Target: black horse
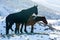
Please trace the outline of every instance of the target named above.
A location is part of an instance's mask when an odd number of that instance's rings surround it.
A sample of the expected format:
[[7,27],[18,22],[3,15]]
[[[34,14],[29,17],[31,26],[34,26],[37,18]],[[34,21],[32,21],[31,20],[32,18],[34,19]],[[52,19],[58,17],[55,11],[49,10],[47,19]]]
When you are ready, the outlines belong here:
[[[33,32],[34,26],[33,28],[34,24],[35,24],[40,21],[42,21],[46,26],[48,23],[45,17],[46,16],[31,16],[27,22],[26,26],[27,24],[27,26],[31,25],[31,33],[33,33]],[[16,23],[16,28],[20,28],[19,27],[20,25],[20,23]],[[19,29],[18,30],[17,32],[19,32]]]
[[[38,12],[37,6],[34,6],[28,9],[23,10],[19,12],[11,14],[6,17],[6,35],[9,34],[9,29],[12,29],[12,25],[15,23],[21,23],[22,24],[21,28],[21,32],[22,34],[22,30],[24,23],[25,25],[25,29],[23,30],[27,33],[26,29],[26,25],[27,21],[28,20],[31,15],[32,17],[32,15],[34,12],[37,16]],[[17,27],[15,30],[16,33],[17,29]]]

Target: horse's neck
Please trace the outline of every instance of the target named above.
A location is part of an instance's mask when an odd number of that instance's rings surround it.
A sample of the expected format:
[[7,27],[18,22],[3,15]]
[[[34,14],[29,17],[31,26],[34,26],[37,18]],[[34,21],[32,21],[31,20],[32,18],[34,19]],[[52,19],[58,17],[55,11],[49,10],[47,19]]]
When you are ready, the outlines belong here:
[[37,22],[42,21],[44,20],[42,18],[38,18],[34,20]]
[[37,20],[34,22],[38,22],[42,20]]
[[31,15],[32,17],[33,11],[32,7],[31,9],[23,10],[22,9],[22,14],[23,14],[25,18],[26,16],[27,21],[30,17]]

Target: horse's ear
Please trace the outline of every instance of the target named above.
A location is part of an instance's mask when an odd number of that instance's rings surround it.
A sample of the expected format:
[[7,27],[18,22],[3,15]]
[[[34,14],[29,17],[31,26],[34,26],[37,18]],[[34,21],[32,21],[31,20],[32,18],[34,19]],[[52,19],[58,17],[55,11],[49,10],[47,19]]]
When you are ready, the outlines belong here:
[[36,7],[38,7],[38,5],[33,5]]
[[37,5],[36,5],[37,7],[39,6]]

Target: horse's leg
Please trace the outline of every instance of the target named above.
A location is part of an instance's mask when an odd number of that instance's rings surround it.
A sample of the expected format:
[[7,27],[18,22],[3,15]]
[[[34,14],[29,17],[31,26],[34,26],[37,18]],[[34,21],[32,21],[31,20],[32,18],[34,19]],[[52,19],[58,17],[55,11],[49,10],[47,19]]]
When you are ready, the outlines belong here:
[[9,21],[7,24],[6,22],[6,35],[9,34],[9,30],[10,28],[13,32],[12,25]]
[[19,31],[20,25],[19,23],[17,27],[18,31],[18,35],[19,33]]
[[34,29],[33,25],[31,25],[31,33],[33,33],[33,29]]
[[11,26],[11,30],[14,31],[12,28]]
[[16,23],[15,34],[18,32],[19,35],[19,28],[20,24],[18,23]]
[[20,32],[23,33],[22,31],[23,27],[23,23],[21,26]]
[[18,29],[17,28],[17,23],[16,23],[15,34],[16,34]]
[[9,29],[8,22],[6,22],[6,35],[9,34]]
[[9,29],[6,25],[6,35],[9,34]]
[[15,28],[15,35],[17,32],[17,28]]
[[25,22],[25,27],[24,31],[27,33],[28,33],[26,29],[26,24]]

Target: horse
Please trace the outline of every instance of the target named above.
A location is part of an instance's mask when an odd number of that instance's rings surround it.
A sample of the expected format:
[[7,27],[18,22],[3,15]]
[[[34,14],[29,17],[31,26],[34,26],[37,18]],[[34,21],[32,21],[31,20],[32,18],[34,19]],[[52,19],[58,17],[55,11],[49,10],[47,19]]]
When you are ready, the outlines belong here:
[[[27,26],[31,25],[31,33],[33,33],[34,26],[37,22],[41,21],[45,24],[47,25],[48,23],[45,17],[46,16],[31,16],[27,22],[26,26],[27,24]],[[16,28],[18,28],[18,31],[16,32],[19,32],[19,29],[20,23],[16,23]]]
[[[23,24],[25,24],[25,29],[23,30],[27,33],[26,29],[26,25],[27,21],[31,15],[32,17],[33,14],[37,15],[38,14],[38,10],[37,6],[33,6],[33,7],[26,9],[24,9],[19,12],[14,13],[10,14],[6,17],[6,35],[9,34],[9,29],[12,29],[12,25],[15,23],[21,23],[22,24],[21,29],[21,34],[22,32]],[[16,28],[15,31],[16,33]]]

